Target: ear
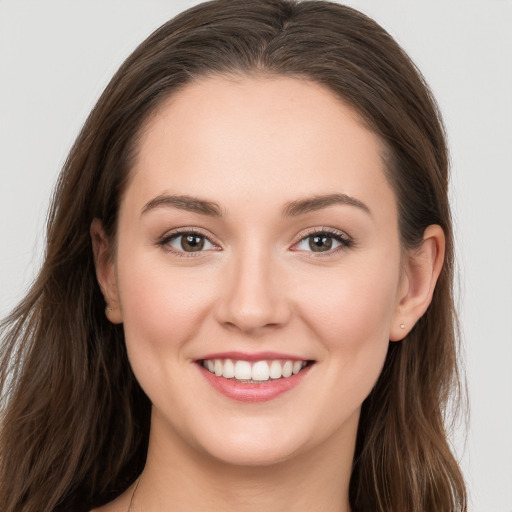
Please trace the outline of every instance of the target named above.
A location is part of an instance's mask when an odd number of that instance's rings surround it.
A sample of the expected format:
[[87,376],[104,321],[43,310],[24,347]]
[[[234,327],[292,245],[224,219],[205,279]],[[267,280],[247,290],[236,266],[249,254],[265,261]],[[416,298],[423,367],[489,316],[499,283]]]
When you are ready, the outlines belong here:
[[432,300],[434,290],[444,262],[445,248],[445,237],[442,228],[437,225],[431,225],[425,230],[422,243],[419,247],[409,251],[404,262],[396,309],[390,332],[390,341],[401,341],[412,329],[415,324],[426,311]]
[[122,323],[122,314],[120,306],[117,284],[114,261],[111,251],[111,245],[105,233],[102,223],[99,219],[95,218],[91,224],[90,233],[92,241],[94,259],[97,279],[106,303],[106,307],[105,312],[108,319],[113,323]]

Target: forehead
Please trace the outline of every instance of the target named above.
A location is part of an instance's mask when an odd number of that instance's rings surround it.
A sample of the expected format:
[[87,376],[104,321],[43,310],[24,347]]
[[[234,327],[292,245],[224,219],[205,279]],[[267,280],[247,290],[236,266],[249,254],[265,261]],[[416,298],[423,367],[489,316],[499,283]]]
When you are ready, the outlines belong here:
[[209,77],[192,83],[166,100],[148,121],[142,133],[129,189],[136,190],[139,197],[148,199],[164,192],[178,193],[211,197],[220,202],[243,196],[249,200],[283,201],[316,194],[345,193],[371,201],[385,199],[374,207],[394,207],[394,196],[385,177],[382,145],[378,137],[366,128],[356,112],[325,88],[314,82],[284,77]]

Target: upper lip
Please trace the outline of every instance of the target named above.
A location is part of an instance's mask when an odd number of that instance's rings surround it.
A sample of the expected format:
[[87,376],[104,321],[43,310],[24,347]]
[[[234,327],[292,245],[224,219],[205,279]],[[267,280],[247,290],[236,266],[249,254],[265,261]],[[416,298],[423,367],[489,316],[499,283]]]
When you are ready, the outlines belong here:
[[212,353],[196,359],[196,361],[219,359],[227,359],[248,361],[252,362],[266,360],[280,360],[303,361],[307,361],[310,359],[295,355],[283,353],[268,351],[253,353],[249,353],[238,351],[231,351],[227,352],[222,352]]

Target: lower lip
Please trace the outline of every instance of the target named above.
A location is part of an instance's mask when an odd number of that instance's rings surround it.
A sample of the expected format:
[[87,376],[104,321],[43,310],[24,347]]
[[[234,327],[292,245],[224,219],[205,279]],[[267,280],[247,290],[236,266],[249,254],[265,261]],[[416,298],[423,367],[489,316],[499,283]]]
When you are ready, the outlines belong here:
[[213,388],[228,398],[238,401],[251,403],[269,401],[298,386],[312,367],[311,363],[298,373],[287,378],[283,378],[270,381],[264,381],[260,384],[248,383],[239,382],[215,375],[199,364],[198,367],[207,381],[211,384]]

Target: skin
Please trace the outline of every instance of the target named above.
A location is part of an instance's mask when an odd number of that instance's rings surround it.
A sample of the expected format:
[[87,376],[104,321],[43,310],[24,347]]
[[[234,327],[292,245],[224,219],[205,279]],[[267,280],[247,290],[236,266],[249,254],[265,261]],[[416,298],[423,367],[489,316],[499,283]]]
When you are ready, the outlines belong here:
[[[439,226],[429,226],[420,249],[407,251],[400,247],[396,199],[385,177],[381,142],[365,128],[354,111],[319,84],[283,77],[212,77],[195,82],[168,99],[145,126],[132,176],[121,202],[116,252],[96,219],[91,228],[99,282],[109,308],[109,320],[124,324],[128,354],[137,378],[154,405],[147,463],[133,502],[133,510],[154,511],[227,510],[247,511],[349,511],[348,487],[360,409],[380,374],[390,340],[401,341],[427,308],[443,261],[444,237]],[[265,403],[239,403],[220,394],[203,378],[195,361],[208,354],[236,350],[251,353],[263,351],[282,352],[315,362],[299,386]],[[148,209],[148,203],[166,194],[191,196],[216,203],[222,215],[209,215],[162,204]],[[293,216],[282,214],[290,202],[331,194],[344,194],[362,203],[365,207],[337,203]],[[208,238],[204,251],[184,253],[179,238],[165,245],[159,243],[165,235],[179,228],[197,231]],[[334,241],[333,250],[312,252],[308,236],[326,229],[352,241],[349,247]],[[132,493],[132,488],[100,511],[127,511]]]

